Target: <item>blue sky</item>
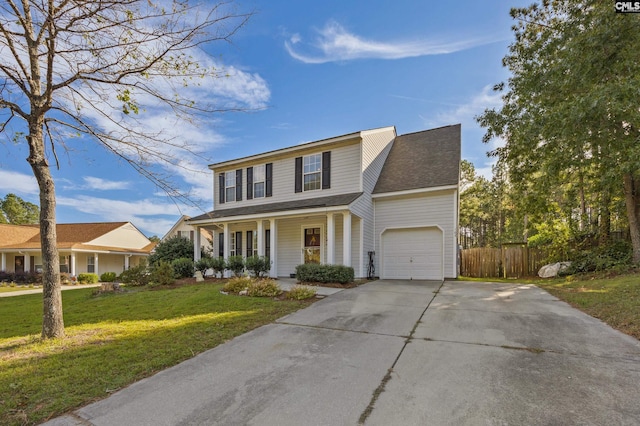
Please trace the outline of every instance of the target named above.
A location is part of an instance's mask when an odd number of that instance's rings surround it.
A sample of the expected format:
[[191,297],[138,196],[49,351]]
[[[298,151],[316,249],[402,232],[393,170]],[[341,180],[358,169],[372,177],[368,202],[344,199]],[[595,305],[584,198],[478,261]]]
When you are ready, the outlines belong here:
[[[500,63],[513,39],[509,9],[530,4],[519,0],[441,2],[412,0],[295,2],[280,0],[238,0],[236,6],[242,11],[256,11],[254,15],[229,44],[212,44],[205,49],[229,75],[202,91],[209,96],[233,100],[255,111],[240,113],[226,113],[211,117],[200,127],[175,127],[176,134],[199,146],[205,158],[190,164],[202,172],[168,171],[179,185],[200,199],[198,208],[175,203],[144,178],[94,143],[69,143],[69,152],[59,149],[60,170],[53,170],[57,190],[57,219],[59,223],[117,221],[131,221],[146,234],[162,236],[182,214],[195,215],[212,209],[212,177],[207,164],[371,128],[396,126],[398,135],[450,124],[462,123],[462,157],[473,162],[479,172],[489,176],[492,159],[485,154],[493,146],[481,143],[483,132],[473,118],[486,108],[498,106],[501,100],[491,91],[491,86],[509,78]],[[38,203],[38,189],[28,164],[26,146],[13,144],[4,134],[0,136],[0,197],[12,192],[29,201]],[[154,120],[170,123],[171,117],[153,116]]]

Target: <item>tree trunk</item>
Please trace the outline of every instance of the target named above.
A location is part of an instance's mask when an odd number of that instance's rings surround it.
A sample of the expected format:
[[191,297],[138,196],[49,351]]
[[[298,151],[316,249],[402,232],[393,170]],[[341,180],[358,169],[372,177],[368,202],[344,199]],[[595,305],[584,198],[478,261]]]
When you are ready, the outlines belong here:
[[634,178],[631,173],[624,173],[624,186],[625,202],[626,206],[633,252],[632,258],[634,263],[640,263],[640,197],[640,180]]
[[32,114],[33,119],[29,124],[29,134],[27,138],[29,146],[29,156],[27,160],[31,166],[39,186],[40,192],[40,225],[43,278],[43,315],[42,338],[64,337],[64,328],[62,302],[56,229],[56,212],[55,187],[45,155],[43,129],[44,115]]
[[601,246],[606,246],[609,242],[610,238],[611,226],[611,215],[610,210],[611,196],[609,188],[604,188],[601,193],[600,208],[600,212],[598,236],[598,244]]

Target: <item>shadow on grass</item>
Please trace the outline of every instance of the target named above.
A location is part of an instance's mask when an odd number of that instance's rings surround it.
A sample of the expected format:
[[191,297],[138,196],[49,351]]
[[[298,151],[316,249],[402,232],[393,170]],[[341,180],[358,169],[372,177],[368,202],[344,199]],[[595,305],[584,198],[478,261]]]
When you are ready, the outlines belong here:
[[[146,306],[135,309],[133,304],[124,303],[129,295],[111,295],[106,297],[92,298],[91,291],[65,299],[65,309],[71,312],[67,325],[67,338],[43,341],[31,336],[3,339],[7,346],[0,349],[0,418],[9,425],[33,424],[58,415],[101,398],[131,383],[177,363],[300,308],[302,304],[260,299],[229,297],[207,289],[196,299],[187,294],[180,298],[162,296],[150,303],[157,307],[159,303],[171,303],[154,314],[152,307]],[[111,312],[107,307],[115,302],[123,306],[123,311]],[[160,292],[143,292],[134,297],[147,297]],[[84,303],[83,309],[74,312],[74,303]],[[99,310],[89,315],[88,308]],[[79,320],[84,316],[91,316],[90,320]],[[216,302],[217,297],[225,299]]]

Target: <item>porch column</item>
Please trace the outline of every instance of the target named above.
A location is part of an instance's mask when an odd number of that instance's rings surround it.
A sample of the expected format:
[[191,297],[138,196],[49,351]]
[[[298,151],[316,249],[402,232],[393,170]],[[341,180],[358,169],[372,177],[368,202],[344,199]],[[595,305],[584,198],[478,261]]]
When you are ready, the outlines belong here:
[[71,277],[76,275],[76,257],[75,253],[72,252],[70,256],[70,267],[69,269]]
[[6,271],[6,253],[2,253],[1,256],[0,267],[0,271]]
[[270,219],[270,251],[271,249],[270,258],[271,262],[270,277],[277,278],[277,234],[276,219]]
[[124,270],[128,270],[130,266],[130,259],[131,255],[124,255]]
[[263,221],[264,220],[260,219],[257,222],[257,252],[258,256],[264,256],[265,254],[264,237],[264,226]]
[[[223,227],[223,239],[224,237],[223,245],[223,249],[224,259],[227,260],[230,256],[230,245],[231,239],[230,235],[229,224],[224,222]],[[224,274],[225,278],[230,276],[230,271],[226,271]]]
[[334,213],[327,213],[327,255],[326,264],[335,264],[335,228]]
[[98,253],[94,253],[94,270],[96,274],[100,275],[99,272],[99,257]]
[[24,255],[24,271],[28,273],[31,269],[30,266],[30,257],[29,253],[25,252]]
[[200,229],[199,227],[195,227],[194,237],[193,241],[194,251],[194,262],[195,262],[201,259],[201,236]]
[[351,267],[351,224],[352,223],[350,210],[343,213],[343,265]]

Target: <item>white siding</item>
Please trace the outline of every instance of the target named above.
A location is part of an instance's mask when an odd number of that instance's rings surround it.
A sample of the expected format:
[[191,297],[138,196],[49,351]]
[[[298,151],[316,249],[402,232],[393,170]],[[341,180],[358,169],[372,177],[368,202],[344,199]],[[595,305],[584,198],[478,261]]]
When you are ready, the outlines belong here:
[[[362,270],[356,269],[356,276],[366,276],[368,264],[368,251],[375,251],[374,244],[374,210],[372,201],[370,195],[374,188],[386,159],[391,148],[395,135],[395,128],[392,127],[378,130],[362,132],[363,141],[362,144],[362,174],[363,190],[364,194],[351,206],[351,210],[363,220],[363,247],[359,249],[357,254],[351,255],[355,266],[355,260],[358,260],[358,268],[362,262]],[[360,229],[352,238],[352,242],[360,242]]]
[[[254,164],[244,164],[240,167],[234,167],[214,170],[214,209],[218,210],[263,204],[291,201],[349,193],[360,192],[360,142],[352,142],[347,145],[328,147],[319,147],[315,150],[307,150],[291,154],[287,157],[277,158],[272,161],[262,160]],[[295,193],[295,157],[313,154],[319,154],[326,151],[331,151],[331,189],[317,190]],[[272,197],[259,198],[250,200],[246,200],[246,168],[263,164],[271,161],[273,165]],[[219,203],[219,197],[218,176],[221,172],[234,170],[242,169],[243,175],[243,201]]]
[[136,227],[128,223],[91,241],[84,243],[88,245],[110,247],[114,247],[136,249],[141,249],[147,246],[150,242]]
[[[380,242],[381,234],[387,229],[395,229],[415,227],[437,226],[442,229],[444,236],[444,278],[455,278],[457,274],[456,245],[457,237],[456,233],[457,215],[457,190],[447,190],[393,198],[379,198],[375,200],[375,222],[376,254],[380,253]],[[376,270],[378,274],[381,261],[377,257],[376,262]]]

